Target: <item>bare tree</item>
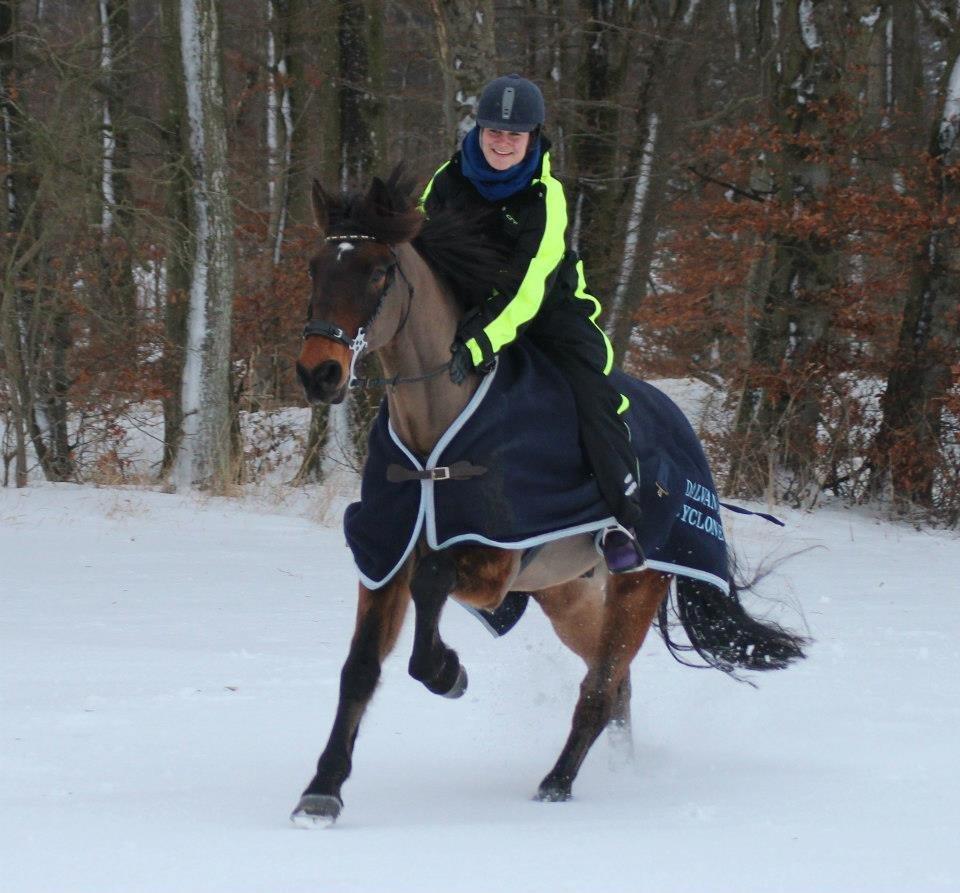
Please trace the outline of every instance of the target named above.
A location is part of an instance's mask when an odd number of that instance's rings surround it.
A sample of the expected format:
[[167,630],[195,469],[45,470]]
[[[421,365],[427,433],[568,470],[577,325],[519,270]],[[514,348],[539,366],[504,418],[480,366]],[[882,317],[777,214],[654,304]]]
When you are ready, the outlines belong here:
[[455,147],[474,126],[477,102],[483,85],[495,76],[496,55],[494,5],[492,0],[430,0],[436,31],[443,84],[445,133]]
[[[840,271],[840,245],[814,227],[807,233],[789,224],[771,241],[768,259],[757,268],[766,278],[753,284],[756,321],[750,336],[751,371],[740,401],[736,427],[746,445],[733,464],[732,477],[737,489],[757,494],[774,485],[773,475],[783,469],[792,476],[788,489],[793,499],[806,499],[820,488],[816,473],[817,427],[820,416],[819,356],[830,347],[830,302],[825,297],[838,286]],[[797,0],[777,4],[761,1],[759,10],[761,57],[766,59],[763,74],[771,121],[791,138],[782,151],[772,158],[769,170],[778,203],[798,220],[838,184],[831,180],[833,170],[823,154],[810,149],[814,144],[829,145],[832,135],[825,119],[844,91],[851,92],[849,73],[858,70],[848,63],[877,37],[876,20],[869,17],[874,5],[863,2],[838,10]],[[851,32],[860,36],[851,42]]]
[[227,186],[227,151],[220,37],[220,7],[217,0],[181,0],[179,22],[191,161],[192,165],[191,218],[194,243],[182,392],[183,434],[174,471],[174,480],[181,486],[199,485],[220,488],[231,479],[231,407],[229,381],[230,339],[235,262],[233,213]]
[[[883,399],[883,419],[876,440],[873,491],[879,493],[889,479],[898,502],[928,507],[934,503],[937,469],[941,462],[943,420],[945,401],[954,381],[956,364],[960,358],[960,324],[957,313],[957,295],[960,291],[960,242],[957,235],[957,210],[960,192],[955,172],[960,156],[960,12],[949,14],[941,10],[940,26],[947,51],[947,63],[938,85],[936,106],[927,147],[927,160],[933,172],[931,204],[944,212],[933,214],[934,227],[916,247],[896,350]],[[894,80],[897,100],[916,109],[920,92],[919,61],[906,56],[905,73]],[[915,22],[901,15],[893,23],[905,32],[898,40],[910,40]]]
[[[7,362],[15,431],[18,483],[25,481],[25,452],[20,439],[25,431],[46,478],[61,482],[73,478],[75,469],[68,431],[68,397],[70,382],[66,359],[71,343],[67,305],[63,294],[52,287],[56,272],[50,260],[61,235],[56,229],[59,215],[45,212],[58,202],[66,203],[67,197],[53,184],[54,177],[63,160],[62,152],[79,133],[74,132],[64,139],[69,116],[82,128],[72,105],[79,82],[58,96],[47,112],[53,125],[49,130],[27,107],[28,92],[21,81],[26,70],[36,67],[24,48],[20,4],[15,0],[0,3],[0,76],[2,80],[2,109],[7,167],[7,237],[5,241],[2,319],[4,354]],[[58,131],[56,140],[50,134]]]
[[695,0],[681,0],[651,14],[648,26],[647,60],[637,88],[632,141],[623,164],[624,175],[618,183],[611,183],[613,220],[616,230],[609,239],[604,264],[613,275],[608,277],[609,301],[605,325],[617,356],[625,357],[629,350],[635,314],[647,293],[669,178],[673,168],[672,156],[683,122],[680,116],[690,108],[676,98],[676,84],[693,84],[695,66],[701,64],[704,45],[703,31],[705,8]]
[[[16,286],[17,266],[22,260],[16,249],[24,221],[23,207],[24,197],[17,188],[14,174],[17,162],[16,135],[19,130],[19,107],[13,99],[16,70],[15,40],[18,3],[14,0],[1,0],[0,5],[0,114],[2,118],[4,145],[4,165],[7,171],[0,210],[4,218],[3,231],[16,235],[14,245],[4,252],[3,289],[0,299],[0,327],[6,376],[5,396],[10,408],[7,418],[7,434],[13,433],[13,452],[16,487],[24,487],[27,483],[27,417],[30,400],[24,365]],[[5,478],[7,460],[5,455]]]
[[[134,216],[130,164],[130,117],[131,85],[128,73],[131,54],[129,0],[98,0],[98,7],[101,42],[100,47],[102,136],[100,234],[101,269],[100,294],[104,310],[99,316],[106,328],[106,334],[119,346],[133,348],[137,318],[136,293],[133,272],[133,238]],[[125,350],[128,359],[133,353]]]

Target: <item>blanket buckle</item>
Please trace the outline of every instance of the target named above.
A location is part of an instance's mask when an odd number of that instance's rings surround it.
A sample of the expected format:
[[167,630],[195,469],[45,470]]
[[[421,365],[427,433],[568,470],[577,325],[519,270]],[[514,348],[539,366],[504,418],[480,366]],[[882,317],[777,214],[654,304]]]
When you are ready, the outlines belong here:
[[450,467],[445,466],[429,469],[430,473],[430,480],[437,481],[448,480],[451,476]]

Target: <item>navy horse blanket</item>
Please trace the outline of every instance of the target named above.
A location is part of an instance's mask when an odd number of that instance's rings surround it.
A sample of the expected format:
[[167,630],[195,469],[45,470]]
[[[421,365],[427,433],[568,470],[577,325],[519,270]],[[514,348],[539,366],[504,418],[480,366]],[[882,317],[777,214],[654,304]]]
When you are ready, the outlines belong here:
[[[387,584],[404,563],[422,534],[432,550],[467,542],[523,550],[563,537],[600,530],[614,522],[582,455],[573,397],[564,379],[536,347],[522,339],[498,356],[495,369],[484,378],[476,394],[425,459],[410,452],[391,427],[386,400],[370,433],[368,458],[363,472],[360,501],[349,506],[344,519],[346,538],[365,586],[375,589]],[[649,568],[704,581],[728,592],[727,552],[712,475],[697,436],[681,411],[665,394],[648,384],[616,371],[611,376],[612,385],[629,398],[628,422],[639,465],[644,519],[637,532]],[[460,478],[456,472],[465,468],[477,476]]]

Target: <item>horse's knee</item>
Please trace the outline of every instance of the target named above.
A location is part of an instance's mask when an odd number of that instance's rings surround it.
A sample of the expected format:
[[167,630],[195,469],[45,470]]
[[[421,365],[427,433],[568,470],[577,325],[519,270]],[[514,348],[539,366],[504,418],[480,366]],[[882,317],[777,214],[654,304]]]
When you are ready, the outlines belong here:
[[414,600],[427,596],[446,596],[454,589],[456,581],[456,566],[451,556],[444,552],[430,552],[422,557],[417,564],[410,585]]
[[372,694],[379,680],[382,662],[379,645],[383,630],[381,617],[377,611],[369,611],[360,623],[341,672],[340,683],[340,695],[342,700],[365,702]]
[[341,698],[352,701],[365,701],[370,697],[375,689],[381,674],[381,666],[377,655],[369,653],[350,654],[341,671],[340,694]]

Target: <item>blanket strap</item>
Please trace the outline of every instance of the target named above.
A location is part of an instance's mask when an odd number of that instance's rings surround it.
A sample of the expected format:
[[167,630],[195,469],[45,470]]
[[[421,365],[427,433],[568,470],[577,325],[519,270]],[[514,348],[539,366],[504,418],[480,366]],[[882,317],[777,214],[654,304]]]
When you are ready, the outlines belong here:
[[724,502],[720,502],[721,506],[728,510],[739,514],[756,516],[782,527],[786,526],[783,521],[770,514],[752,511],[735,505]]
[[402,482],[414,480],[428,480],[439,481],[451,479],[456,480],[465,480],[483,475],[489,470],[484,466],[474,465],[465,459],[448,466],[442,466],[420,471],[408,469],[399,464],[393,463],[387,467],[386,477],[389,482]]

